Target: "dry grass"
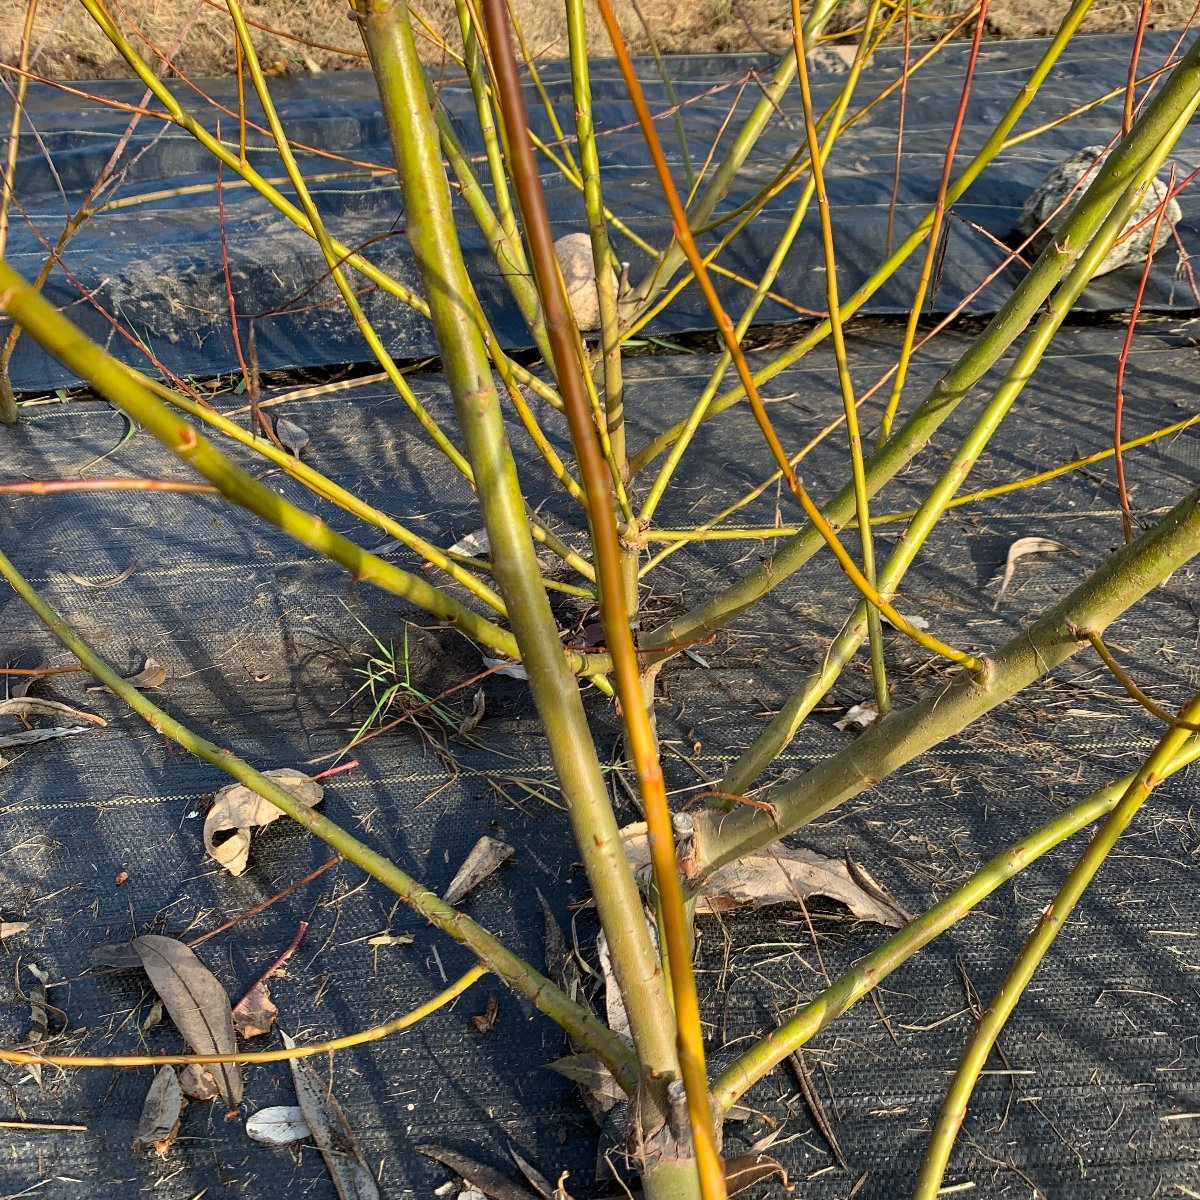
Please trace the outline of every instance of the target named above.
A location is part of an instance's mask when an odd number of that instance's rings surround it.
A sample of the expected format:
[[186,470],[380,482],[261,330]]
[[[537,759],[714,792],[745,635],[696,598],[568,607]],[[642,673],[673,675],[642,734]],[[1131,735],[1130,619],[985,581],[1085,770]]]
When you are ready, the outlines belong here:
[[[642,0],[640,7],[662,51],[691,51],[784,50],[791,11],[787,0]],[[258,46],[261,56],[278,71],[307,71],[363,65],[357,34],[345,0],[266,0],[244,6],[251,21],[279,32],[258,31]],[[186,15],[195,14],[186,37],[173,58],[179,70],[188,75],[227,74],[232,68],[229,20],[222,0],[195,0],[195,10],[174,0],[114,0],[111,7],[135,40],[164,52],[173,49]],[[39,48],[38,71],[50,78],[97,78],[127,75],[127,70],[75,0],[40,0],[33,44]],[[1066,0],[992,0],[988,31],[999,37],[1032,37],[1050,33],[1067,6]],[[515,14],[532,49],[549,58],[566,54],[562,6],[542,0],[512,0]],[[1098,0],[1084,27],[1091,32],[1132,30],[1138,6],[1130,0]],[[14,62],[27,0],[0,0],[0,60]],[[430,25],[456,45],[457,27],[452,0],[429,0],[423,11]],[[1191,0],[1162,0],[1154,7],[1152,28],[1171,28],[1185,24],[1192,10]],[[618,3],[625,31],[636,51],[649,47],[631,2]],[[834,34],[850,30],[865,9],[864,0],[846,0],[830,29]],[[963,0],[928,0],[926,13],[961,12]],[[931,36],[939,27],[940,19],[916,21],[915,36]],[[592,43],[601,55],[608,45],[595,18]],[[443,55],[432,37],[426,43],[429,60],[436,61]]]

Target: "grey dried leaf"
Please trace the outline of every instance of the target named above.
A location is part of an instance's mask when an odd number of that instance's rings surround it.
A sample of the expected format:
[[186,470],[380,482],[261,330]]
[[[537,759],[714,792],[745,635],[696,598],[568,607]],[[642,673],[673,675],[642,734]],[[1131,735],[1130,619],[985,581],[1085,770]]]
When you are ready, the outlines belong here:
[[[204,825],[204,844],[209,855],[236,877],[247,869],[252,829],[268,826],[283,815],[282,811],[245,785],[233,784],[221,789],[215,796]],[[263,772],[309,808],[320,802],[324,792],[321,785],[302,772],[289,768],[282,768]],[[217,836],[231,830],[231,835],[218,841]]]
[[530,1184],[543,1200],[553,1200],[553,1187],[541,1172],[526,1160],[514,1147],[509,1145],[509,1155]]
[[278,416],[275,421],[275,432],[281,444],[298,459],[302,451],[310,444],[310,436],[303,427],[283,416]]
[[[338,1102],[322,1085],[310,1067],[301,1059],[290,1059],[289,1063],[300,1109],[314,1141],[321,1153],[340,1200],[378,1200],[379,1194],[374,1178],[364,1161],[351,1128]],[[294,1045],[292,1038],[280,1030],[285,1045],[291,1049]]]
[[479,839],[452,880],[443,897],[446,903],[455,904],[497,870],[515,851],[511,845],[485,835]]
[[521,663],[503,659],[491,658],[485,655],[482,660],[487,669],[495,674],[520,680],[527,681],[528,677],[527,671]]
[[879,719],[879,712],[875,702],[867,702],[854,705],[846,711],[843,717],[834,723],[834,728],[840,731],[845,731],[853,727],[866,728],[874,724]]
[[461,538],[448,548],[446,553],[455,554],[466,557],[477,557],[487,554],[490,549],[490,542],[487,530],[481,528],[470,533]]
[[[177,1029],[194,1052],[201,1054],[228,1054],[237,1051],[230,1001],[225,990],[189,947],[174,939],[159,935],[144,935],[133,940],[132,944],[152,985],[162,1000]],[[214,1064],[213,1071],[223,1097],[231,1110],[240,1103],[243,1092],[242,1068],[236,1063]]]
[[[822,895],[845,905],[856,918],[896,929],[907,923],[907,915],[873,881],[865,888],[845,860],[831,858],[808,849],[777,846],[758,851],[717,870],[705,880],[696,908],[697,915],[708,915],[734,908],[796,903],[797,898]],[[636,874],[641,878],[650,858],[645,825],[637,822],[620,830],[625,852]]]
[[178,1073],[181,1089],[189,1099],[206,1102],[215,1099],[220,1093],[220,1088],[210,1068],[204,1064],[185,1064]]
[[50,728],[25,730],[15,734],[0,735],[0,748],[6,748],[39,743],[91,731],[91,726],[65,726]]
[[153,1149],[161,1158],[165,1158],[170,1147],[177,1137],[182,1111],[186,1104],[178,1078],[173,1067],[164,1065],[156,1075],[149,1088],[133,1140],[133,1150]]
[[245,1127],[247,1135],[253,1140],[262,1144],[275,1147],[285,1146],[312,1136],[302,1111],[298,1106],[272,1106],[258,1111],[247,1119]]
[[133,946],[128,943],[100,945],[89,953],[89,961],[96,966],[121,970],[142,968],[142,959]]
[[415,1146],[417,1152],[435,1160],[450,1168],[468,1184],[477,1189],[492,1200],[539,1200],[538,1196],[512,1181],[495,1169],[448,1148],[433,1143]]
[[1043,537],[1032,536],[1016,539],[1009,547],[1000,587],[992,611],[997,610],[1009,587],[1020,559],[1028,555],[1055,552],[1065,552],[1077,554],[1074,550],[1059,542]]
[[486,703],[483,689],[481,686],[476,692],[473,698],[471,713],[463,720],[459,727],[458,732],[460,736],[470,735],[477,728],[485,714]]

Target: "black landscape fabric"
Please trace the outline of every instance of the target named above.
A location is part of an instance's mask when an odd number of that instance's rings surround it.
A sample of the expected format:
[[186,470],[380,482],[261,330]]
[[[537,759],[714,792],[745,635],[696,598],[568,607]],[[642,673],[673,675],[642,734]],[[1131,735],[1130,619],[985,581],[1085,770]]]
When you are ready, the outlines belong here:
[[[223,263],[215,160],[181,129],[146,116],[130,138],[119,186],[103,194],[104,207],[73,237],[45,294],[115,354],[153,370],[136,342],[148,344],[163,367],[180,375],[211,376],[238,370]],[[961,87],[968,46],[953,44],[916,73],[908,85],[902,172],[892,208],[898,93],[843,133],[826,171],[845,297],[860,285],[933,204]],[[409,288],[416,285],[398,184],[385,173],[390,153],[375,86],[369,74],[349,71],[271,81],[285,129],[293,142],[313,149],[298,156],[330,231]],[[371,356],[337,296],[315,242],[225,169],[221,199],[229,274],[244,347],[252,323],[262,370],[362,362]],[[1048,170],[1086,145],[1106,144],[1120,127],[1121,94],[1006,150],[951,210],[928,311],[993,312],[1025,268],[1009,265],[976,291],[1004,262],[1022,203]],[[128,114],[101,101],[141,102],[140,82],[86,83],[94,98],[34,85],[28,99],[30,134],[22,139],[15,191],[22,208],[10,231],[8,257],[28,279],[37,274],[67,215],[85,195],[128,125]],[[594,116],[600,139],[607,203],[634,234],[658,248],[668,240],[671,225],[614,64],[593,63]],[[692,156],[703,162],[733,107],[744,116],[776,63],[763,55],[674,56],[667,67]],[[1064,53],[1016,129],[1019,136],[1125,85],[1130,51],[1127,37],[1079,37]],[[1011,103],[1046,42],[984,42],[954,165],[961,171]],[[717,213],[731,213],[770,181],[804,141],[799,98],[792,88]],[[793,245],[775,288],[790,304],[765,303],[758,319],[770,322],[824,310],[826,303],[816,222],[809,220]],[[460,232],[485,309],[503,346],[524,348],[530,339],[464,205],[457,199]],[[780,192],[717,262],[754,281],[777,244],[805,181]],[[364,310],[395,358],[419,358],[437,353],[429,323],[405,304],[366,285]],[[204,80],[203,93],[177,80],[171,90],[205,127],[229,140],[237,131],[235,84],[229,80]],[[1174,244],[1158,256],[1144,300],[1146,311],[1188,310],[1198,304]],[[22,337],[12,364],[13,385],[34,392],[74,382],[71,374]],[[542,174],[559,235],[586,227],[580,194],[547,161]],[[480,153],[469,87],[447,74],[438,94],[469,154]],[[865,313],[907,314],[920,266],[919,252],[876,293]],[[1109,312],[1129,309],[1136,268],[1094,282],[1080,302],[1080,311]],[[700,296],[690,287],[648,330],[659,335],[712,326]],[[863,75],[851,112],[874,98],[901,73],[902,50],[888,46]],[[573,130],[573,107],[566,65],[543,63],[542,79],[564,129]],[[249,132],[250,162],[294,200],[267,136]],[[1200,165],[1200,127],[1186,129],[1171,160],[1180,180]],[[1200,218],[1190,190],[1183,191],[1178,235],[1184,250],[1200,250]],[[1174,34],[1151,33],[1140,60],[1147,72],[1160,66],[1178,45]],[[652,111],[665,114],[673,104],[652,62],[639,67]],[[649,260],[633,243],[617,235],[617,249],[636,282]],[[528,99],[535,131],[550,144],[556,136],[532,87]],[[837,93],[839,76],[819,73],[812,82],[818,111]],[[661,137],[681,181],[685,176],[672,120],[661,121]],[[723,300],[736,314],[749,294],[741,285],[722,280]],[[701,242],[724,235],[723,225]]]
[[[125,673],[154,658],[170,672],[156,701],[260,767],[328,768],[371,709],[361,673],[378,637],[408,659],[412,687],[434,696],[480,670],[478,650],[238,511],[206,497],[127,493],[13,498],[0,508],[0,544],[75,626]],[[1197,993],[1196,770],[1157,792],[1115,852],[1036,978],[983,1080],[946,1182],[979,1197],[1149,1198],[1200,1193],[1200,997]],[[49,976],[59,1052],[178,1051],[169,1021],[140,1034],[151,997],[137,974],[88,970],[91,949],[149,931],[190,939],[261,903],[327,861],[328,849],[283,820],[255,838],[248,873],[235,880],[207,862],[200,833],[208,799],[226,777],[171,745],[83,676],[58,675],[40,693],[92,709],[109,724],[17,752],[0,776],[0,919],[30,924],[0,944],[0,1045],[26,1040],[34,965]],[[887,1200],[910,1193],[921,1147],[971,1023],[973,997],[987,999],[1083,842],[1078,839],[1033,866],[811,1044],[805,1061],[847,1160],[836,1165],[787,1069],[776,1070],[746,1097],[754,1114],[728,1132],[730,1154],[775,1129],[777,1154],[805,1198]],[[789,841],[838,857],[849,852],[910,911],[921,911],[1021,834],[1142,761],[1159,731],[1088,654],[1081,654],[1008,706]],[[592,961],[595,928],[525,684],[492,676],[475,744],[407,723],[344,754],[360,765],[328,780],[323,810],[439,892],[483,834],[514,844],[516,856],[461,906],[539,966],[545,953],[537,887]],[[567,1049],[558,1029],[490,977],[409,1032],[335,1056],[331,1083],[386,1197],[429,1197],[448,1175],[413,1147],[436,1141],[510,1172],[509,1145],[582,1198],[617,1191],[595,1180],[596,1131],[568,1082],[543,1068]],[[264,1149],[212,1104],[193,1103],[167,1161],[129,1148],[151,1071],[45,1070],[39,1087],[18,1067],[0,1068],[0,1120],[84,1126],[54,1131],[0,1127],[0,1193],[59,1197],[334,1196],[316,1151]],[[415,1007],[468,967],[470,957],[344,863],[197,950],[236,1000],[309,922],[298,954],[271,986],[281,1029],[309,1042],[368,1027]],[[1005,642],[1100,563],[1122,539],[1108,462],[950,514],[905,582],[902,605],[954,644],[986,650]],[[802,576],[660,677],[659,722],[673,789],[716,777],[820,658],[854,596],[825,555]],[[883,939],[886,932],[813,900],[813,933],[792,905],[701,921],[698,967],[713,1059],[720,1063]],[[471,490],[425,447],[400,400],[376,383],[276,408],[311,432],[310,461],[445,546],[479,525]],[[982,487],[1106,448],[1120,329],[1065,329],[969,482]],[[106,452],[104,472],[183,478],[185,468],[101,401],[32,405],[3,437],[7,476],[66,477]],[[1122,659],[1150,693],[1173,702],[1196,671],[1197,567],[1184,568],[1111,631]],[[699,521],[771,473],[744,405],[703,426],[659,522]],[[1180,421],[1195,411],[1196,324],[1164,318],[1137,332],[1125,385],[1127,437]],[[687,412],[716,358],[694,355],[631,360],[627,401],[637,443]],[[701,597],[723,571],[749,569],[773,543],[727,541],[678,551],[651,578],[645,606],[651,625]],[[823,348],[771,382],[772,415],[786,444],[799,444],[840,412],[832,358]],[[1200,479],[1196,428],[1130,453],[1128,467],[1138,517],[1148,521]],[[872,690],[862,665],[845,677],[771,773],[804,768],[853,741],[832,722]],[[70,659],[7,588],[0,590],[0,653],[11,666],[65,665]],[[888,323],[860,322],[849,343],[860,390],[893,363],[899,336]],[[938,689],[945,673],[896,635],[888,648],[900,704]],[[407,554],[275,472],[269,485],[409,566]],[[243,1114],[295,1100],[286,1064],[249,1067]],[[968,342],[952,331],[914,360],[911,394],[924,392]],[[1010,543],[1030,534],[1054,538],[1073,551],[1023,560],[1003,598],[998,581]],[[805,462],[805,482],[821,497],[845,468],[836,437]],[[907,507],[933,477],[923,467],[889,487],[882,511]],[[610,760],[619,735],[607,701],[591,697],[601,752]],[[413,377],[435,416],[450,413],[440,376]],[[936,435],[931,462],[965,431],[970,403]],[[580,515],[555,495],[542,511],[569,537]],[[777,499],[772,488],[738,520],[772,523]],[[522,477],[537,500],[544,469],[522,450]],[[486,1034],[471,1023],[495,996],[499,1016]],[[470,711],[474,685],[444,701],[460,717]],[[565,598],[559,612],[572,637],[581,614]],[[783,1198],[778,1180],[757,1194]]]

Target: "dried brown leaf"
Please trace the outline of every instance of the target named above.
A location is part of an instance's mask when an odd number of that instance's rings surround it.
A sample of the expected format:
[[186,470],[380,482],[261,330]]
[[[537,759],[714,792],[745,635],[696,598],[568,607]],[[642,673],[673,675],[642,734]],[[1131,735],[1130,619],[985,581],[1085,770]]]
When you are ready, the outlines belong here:
[[[162,1000],[177,1029],[194,1052],[201,1054],[227,1054],[236,1052],[236,1042],[229,998],[224,988],[188,947],[172,938],[156,935],[142,935],[131,942],[152,985]],[[226,1102],[232,1111],[242,1099],[243,1085],[241,1066],[236,1063],[214,1064],[213,1072]]]
[[[282,811],[245,785],[233,784],[219,790],[206,816],[204,828],[204,842],[208,854],[235,876],[243,873],[248,865],[251,830],[269,825],[283,815]],[[321,785],[302,772],[289,768],[268,770],[264,774],[279,784],[309,809],[320,802],[324,792]],[[218,836],[230,831],[229,836],[217,840]]]
[[727,1194],[731,1196],[738,1194],[759,1183],[776,1175],[781,1176],[786,1186],[787,1173],[781,1164],[768,1156],[760,1154],[751,1154],[725,1162],[725,1174]]
[[1009,587],[1020,559],[1029,555],[1063,551],[1073,554],[1078,553],[1064,544],[1047,538],[1031,536],[1017,539],[1009,547],[1000,587],[992,611],[997,610]]
[[194,1063],[185,1065],[178,1071],[180,1084],[185,1096],[190,1099],[207,1102],[216,1098],[220,1093],[220,1087],[209,1066]]
[[100,726],[107,726],[106,720],[98,715],[74,708],[62,703],[38,697],[23,696],[0,701],[0,715],[38,715],[63,716]]
[[485,714],[486,704],[483,688],[481,686],[476,692],[473,698],[471,713],[463,720],[459,727],[458,732],[459,736],[466,736],[470,734],[477,728]]
[[439,1162],[451,1169],[467,1183],[476,1188],[492,1200],[539,1200],[538,1196],[517,1184],[493,1168],[443,1146],[432,1144],[415,1146],[416,1151]]
[[164,1014],[164,1006],[161,999],[156,999],[152,1004],[141,1024],[141,1029],[142,1033],[146,1033],[157,1027],[162,1021]]
[[476,1032],[481,1035],[488,1033],[494,1026],[498,1018],[499,1007],[495,996],[489,995],[484,1013],[472,1017],[471,1022]]
[[174,1067],[164,1065],[156,1075],[149,1088],[133,1141],[134,1150],[153,1149],[160,1158],[165,1158],[170,1147],[177,1137],[182,1111],[186,1104]]
[[258,980],[232,1010],[232,1014],[235,1028],[241,1037],[250,1038],[263,1035],[270,1032],[278,1015],[278,1010],[271,1000],[268,986],[265,980]]
[[[338,1102],[322,1085],[313,1071],[300,1059],[291,1059],[290,1064],[299,1105],[314,1141],[321,1153],[340,1200],[378,1200],[379,1194],[373,1175],[366,1165],[351,1128]],[[280,1031],[286,1047],[292,1048],[294,1043],[290,1036]]]
[[102,580],[94,581],[70,572],[62,572],[66,577],[78,585],[97,590],[104,590],[115,587],[131,577],[138,567],[138,562],[135,558],[126,569],[114,576]]
[[30,926],[30,922],[20,921],[12,922],[0,922],[0,941],[12,936],[15,936],[27,930]]
[[513,846],[485,835],[479,839],[452,880],[443,898],[446,903],[455,904],[497,870],[514,852]]
[[509,1145],[509,1155],[530,1184],[543,1200],[553,1200],[554,1191],[553,1187],[542,1173],[525,1159],[515,1148]]

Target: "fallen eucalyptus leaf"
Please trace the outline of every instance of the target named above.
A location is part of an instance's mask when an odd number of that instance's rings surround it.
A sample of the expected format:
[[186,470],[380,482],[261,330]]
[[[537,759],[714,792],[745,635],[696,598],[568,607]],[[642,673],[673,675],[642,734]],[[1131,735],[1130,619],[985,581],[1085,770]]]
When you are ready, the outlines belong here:
[[180,1085],[184,1095],[190,1099],[207,1102],[216,1098],[220,1093],[220,1088],[209,1066],[194,1063],[184,1065],[178,1073]]
[[142,959],[133,946],[128,943],[102,945],[94,948],[89,955],[90,962],[96,966],[121,970],[142,968]]
[[[236,1042],[229,998],[221,984],[186,945],[171,938],[159,935],[144,935],[133,940],[132,944],[152,985],[162,1000],[176,1028],[193,1051],[200,1054],[228,1054],[236,1051]],[[241,1066],[236,1063],[214,1064],[213,1071],[223,1097],[231,1110],[236,1108],[242,1099],[243,1085]]]
[[0,701],[0,715],[61,715],[84,721],[97,726],[107,726],[107,721],[100,716],[77,709],[62,703],[37,697],[24,696]]
[[[364,1162],[351,1128],[339,1104],[302,1059],[290,1059],[289,1063],[299,1105],[314,1141],[321,1153],[340,1200],[378,1200],[379,1194],[373,1175]],[[285,1045],[290,1049],[296,1044],[289,1035],[280,1030]]]
[[875,702],[857,703],[847,710],[842,718],[834,722],[834,728],[840,731],[845,731],[853,727],[866,728],[874,724],[879,719],[879,712]]
[[[35,962],[25,962],[26,970],[35,978],[36,982],[26,996],[30,1009],[32,1023],[25,1040],[27,1045],[32,1049],[50,1038],[49,1023],[50,1006],[46,985],[49,975]],[[37,1063],[26,1064],[27,1077],[40,1086],[42,1081],[42,1066]]]
[[490,549],[490,543],[487,531],[481,528],[466,535],[449,547],[446,553],[455,554],[466,557],[477,557],[488,553]]
[[6,748],[39,743],[91,731],[89,726],[72,726],[66,727],[43,728],[26,730],[14,734],[0,735],[0,748]]
[[997,610],[1009,587],[1020,559],[1029,555],[1064,551],[1073,554],[1077,552],[1059,542],[1050,539],[1034,536],[1018,538],[1009,547],[1000,587],[992,611]]
[[510,1144],[509,1153],[514,1162],[530,1184],[543,1200],[553,1200],[554,1189],[547,1179]]
[[[157,689],[168,679],[169,671],[152,657],[147,657],[141,670],[132,675],[124,677],[125,682],[138,689]],[[87,692],[111,691],[106,685],[97,685],[86,688]]]
[[0,922],[0,940],[25,932],[30,926],[30,922],[20,921],[12,922]]
[[756,1184],[777,1175],[782,1177],[785,1189],[787,1184],[787,1173],[779,1162],[763,1154],[751,1154],[725,1162],[726,1193],[731,1196],[741,1193]]
[[448,904],[455,904],[492,874],[515,852],[513,846],[486,835],[478,840],[452,880],[442,899]]
[[468,1184],[477,1189],[492,1200],[540,1200],[537,1196],[493,1168],[443,1146],[432,1144],[425,1144],[414,1147],[417,1152],[433,1159],[450,1168]]
[[133,1141],[133,1150],[153,1149],[160,1158],[165,1158],[170,1147],[177,1137],[182,1111],[186,1104],[175,1070],[170,1066],[163,1066],[154,1077],[146,1096]]
[[114,576],[105,579],[94,581],[70,572],[62,572],[67,578],[78,585],[98,590],[105,590],[116,586],[130,578],[136,570],[139,564],[135,558],[125,570]]
[[276,1147],[285,1146],[312,1136],[302,1111],[298,1106],[272,1106],[258,1111],[247,1119],[245,1127],[247,1135],[253,1140],[262,1144]]
[[[896,929],[907,923],[908,917],[873,881],[870,889],[858,882],[847,863],[806,849],[777,846],[757,851],[717,870],[704,881],[696,907],[697,915],[711,914],[739,907],[760,907],[777,904],[793,904],[816,894],[844,904],[856,918]],[[626,854],[638,878],[645,879],[649,871],[649,851],[645,823],[634,823],[620,830]]]
[[275,432],[281,444],[298,459],[302,451],[311,443],[309,435],[303,427],[283,416],[278,416],[275,421]]
[[[242,874],[247,868],[252,829],[265,827],[282,816],[282,811],[245,785],[233,784],[219,790],[206,816],[204,828],[204,842],[208,854],[235,876]],[[323,797],[323,788],[306,774],[290,768],[280,768],[263,772],[307,807],[314,807]],[[217,842],[217,835],[231,830],[229,836]]]

